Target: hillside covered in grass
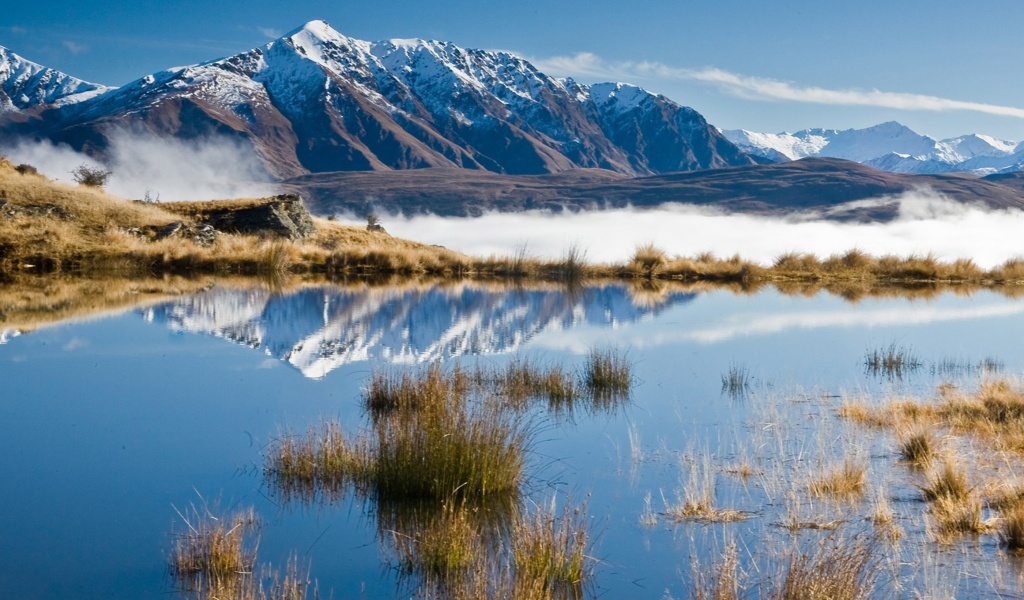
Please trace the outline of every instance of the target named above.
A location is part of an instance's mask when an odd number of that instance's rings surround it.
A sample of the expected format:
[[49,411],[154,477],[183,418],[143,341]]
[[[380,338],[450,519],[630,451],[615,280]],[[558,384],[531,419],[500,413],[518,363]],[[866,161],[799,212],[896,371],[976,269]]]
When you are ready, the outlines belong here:
[[253,274],[271,272],[320,272],[329,273],[425,271],[438,273],[463,271],[470,261],[464,256],[447,250],[394,238],[385,233],[311,218],[295,196],[209,202],[149,203],[118,198],[97,187],[58,183],[0,159],[0,273],[10,274],[19,272],[107,274],[182,273]]

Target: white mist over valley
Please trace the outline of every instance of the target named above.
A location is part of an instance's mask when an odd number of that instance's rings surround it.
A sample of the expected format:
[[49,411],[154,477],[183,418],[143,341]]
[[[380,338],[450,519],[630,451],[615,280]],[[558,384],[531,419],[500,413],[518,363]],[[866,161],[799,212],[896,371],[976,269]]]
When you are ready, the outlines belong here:
[[[708,250],[721,257],[738,256],[769,265],[777,256],[789,252],[811,253],[823,257],[856,248],[874,255],[894,254],[899,256],[931,254],[945,262],[967,257],[985,269],[1024,255],[1024,241],[1019,234],[1024,228],[1024,212],[1017,210],[987,210],[958,204],[924,189],[898,197],[899,217],[887,223],[856,223],[825,220],[813,214],[798,214],[785,218],[723,213],[710,209],[681,205],[668,205],[654,209],[617,209],[555,214],[546,212],[492,213],[476,218],[407,217],[392,216],[384,219],[384,225],[392,235],[438,245],[474,255],[513,255],[525,246],[527,256],[560,259],[574,244],[592,262],[625,262],[639,245],[653,243],[670,255],[690,256]],[[879,203],[894,200],[882,198]]]

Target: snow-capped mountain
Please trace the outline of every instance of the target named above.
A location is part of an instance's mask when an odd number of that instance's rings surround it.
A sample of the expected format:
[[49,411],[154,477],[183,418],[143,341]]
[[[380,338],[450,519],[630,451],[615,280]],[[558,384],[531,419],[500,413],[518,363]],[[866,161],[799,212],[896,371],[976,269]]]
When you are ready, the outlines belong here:
[[585,167],[600,167],[631,175],[756,164],[695,112],[664,97],[626,84],[585,85],[544,75],[528,62],[512,53],[463,49],[451,43],[419,40],[361,41],[343,36],[322,21],[314,21],[264,46],[228,58],[153,74],[94,98],[56,108],[37,120],[7,125],[7,134],[43,137],[101,154],[118,131],[190,138],[214,135],[228,136],[252,146],[272,174],[282,178],[318,172],[439,167],[481,169],[508,174],[540,174]]
[[637,321],[671,306],[693,299],[690,294],[672,293],[655,305],[633,301],[626,286],[587,287],[573,294],[563,288],[523,290],[509,293],[471,284],[445,287],[385,288],[350,290],[329,287],[304,289],[294,293],[280,294],[264,290],[216,289],[142,311],[144,318],[176,330],[215,336],[259,350],[286,362],[310,378],[320,378],[343,364],[371,359],[395,363],[418,363],[470,354],[492,354],[513,352],[540,331],[566,330],[576,325],[608,326]]
[[843,130],[809,129],[793,133],[759,133],[742,130],[727,130],[722,133],[731,141],[748,153],[779,162],[810,157],[825,157],[848,159],[891,172],[931,174],[950,172],[971,172],[983,175],[1004,171],[1018,170],[1024,158],[1024,145],[977,134],[973,134],[942,140],[919,134],[896,122],[888,122],[868,128]]
[[59,106],[85,100],[103,93],[111,89],[104,86],[87,82],[27,60],[5,48],[0,46],[0,113],[16,112],[42,106],[50,105]]

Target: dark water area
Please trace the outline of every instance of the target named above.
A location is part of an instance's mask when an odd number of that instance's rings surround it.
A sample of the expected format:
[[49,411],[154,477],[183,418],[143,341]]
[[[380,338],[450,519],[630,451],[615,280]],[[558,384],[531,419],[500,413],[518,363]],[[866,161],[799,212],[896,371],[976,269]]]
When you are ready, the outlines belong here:
[[[692,575],[736,541],[746,564],[771,568],[770,547],[787,548],[821,532],[792,531],[780,525],[792,516],[844,515],[851,535],[862,529],[876,489],[890,499],[904,533],[899,548],[880,551],[885,565],[875,587],[880,598],[952,593],[958,597],[1020,596],[1019,566],[990,533],[943,544],[929,538],[912,478],[895,462],[892,435],[859,427],[836,416],[843,398],[933,397],[938,384],[949,382],[969,388],[988,375],[1018,377],[1024,368],[1024,301],[987,292],[920,299],[884,298],[850,302],[825,294],[791,297],[771,290],[745,296],[726,292],[640,294],[628,287],[510,289],[469,284],[445,287],[353,288],[311,287],[292,292],[217,288],[170,302],[93,320],[58,323],[29,332],[2,330],[0,341],[0,596],[14,598],[166,598],[178,595],[167,567],[175,532],[183,528],[178,513],[195,506],[223,512],[249,505],[261,516],[259,561],[280,565],[297,556],[326,598],[412,597],[417,583],[402,580],[378,531],[374,502],[353,493],[323,505],[283,504],[263,479],[263,459],[274,439],[332,417],[354,433],[367,423],[360,398],[373,370],[414,369],[425,364],[499,367],[516,358],[577,368],[592,348],[614,348],[628,356],[636,383],[629,402],[610,411],[581,411],[567,418],[537,411],[523,494],[536,503],[587,498],[595,564],[586,597],[685,598],[692,592]],[[823,463],[850,450],[870,463],[868,493],[851,504],[837,505],[802,497],[793,465]],[[677,522],[664,514],[693,480],[710,471],[716,502],[749,512],[749,518],[733,523]],[[869,352],[895,346],[910,352],[918,364],[899,374],[872,372],[864,362]],[[734,474],[744,460],[752,464],[753,477]],[[1003,465],[1008,478],[1020,474],[1014,459]],[[724,384],[730,373],[739,376],[740,386]]]

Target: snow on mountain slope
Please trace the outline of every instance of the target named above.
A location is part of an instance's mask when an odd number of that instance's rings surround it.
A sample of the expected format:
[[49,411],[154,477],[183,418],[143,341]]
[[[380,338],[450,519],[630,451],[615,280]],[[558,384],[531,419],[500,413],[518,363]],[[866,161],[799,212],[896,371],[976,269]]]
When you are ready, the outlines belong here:
[[604,168],[631,175],[755,164],[753,159],[741,152],[693,110],[636,87],[617,84],[594,88],[546,76],[525,60],[510,53],[464,49],[448,42],[416,40],[362,41],[346,37],[321,21],[314,21],[262,47],[227,58],[146,76],[120,89],[54,112],[34,122],[0,126],[0,133],[39,137],[101,152],[118,129],[185,138],[217,134],[246,141],[262,159],[270,173],[283,178],[313,172],[408,169],[430,167],[483,169],[508,174],[543,174],[578,168]]
[[47,68],[23,58],[6,48],[0,46],[0,113],[18,111],[44,105],[63,105],[86,100],[111,89],[75,78],[56,70]]
[[780,162],[810,157],[827,157],[851,160],[892,172],[929,174],[961,171],[985,174],[1009,168],[1020,160],[1014,158],[1019,146],[1015,143],[977,134],[971,134],[939,141],[917,133],[896,122],[887,122],[869,128],[842,130],[810,129],[792,133],[769,134],[737,130],[722,131],[727,138],[748,153]]
[[510,353],[541,331],[566,329],[578,324],[606,326],[635,322],[675,304],[691,301],[691,294],[673,293],[656,306],[636,306],[625,286],[587,287],[574,295],[559,289],[527,290],[512,295],[470,284],[440,288],[372,288],[354,291],[334,288],[308,288],[291,294],[277,294],[264,290],[215,289],[142,311],[146,320],[164,325],[173,330],[212,335],[262,351],[288,363],[310,378],[320,378],[344,364],[372,359],[396,363],[421,363],[463,355]]

